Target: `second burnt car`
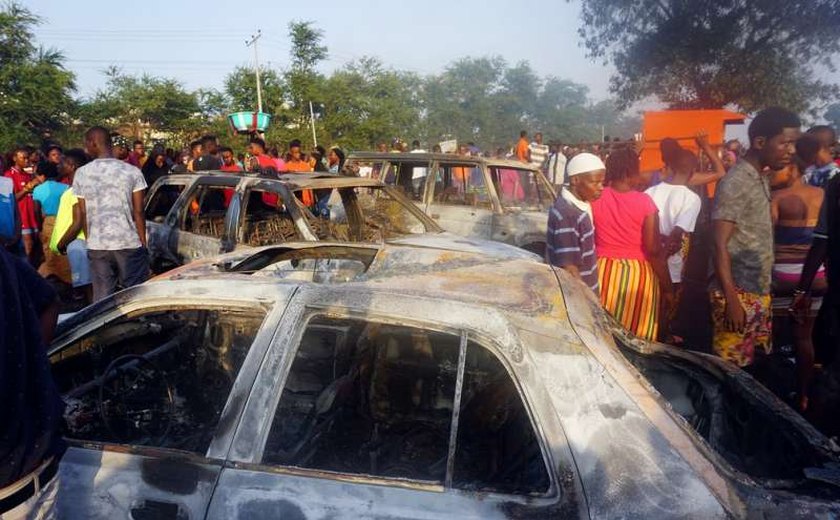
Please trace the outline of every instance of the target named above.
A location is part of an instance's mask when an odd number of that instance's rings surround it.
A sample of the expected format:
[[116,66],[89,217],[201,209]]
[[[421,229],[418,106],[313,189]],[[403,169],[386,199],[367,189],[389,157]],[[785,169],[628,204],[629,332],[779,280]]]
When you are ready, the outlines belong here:
[[158,272],[196,260],[243,248],[297,241],[379,242],[408,236],[441,233],[442,229],[394,188],[376,180],[317,173],[267,176],[246,176],[227,173],[172,174],[159,180],[150,188],[145,204],[148,244],[154,271]]
[[519,161],[435,153],[390,153],[354,152],[348,156],[347,167],[365,178],[378,179],[399,189],[429,216],[443,228],[458,235],[502,242],[544,255],[547,229],[548,212],[556,197],[555,189],[538,168]]
[[840,513],[839,448],[744,372],[720,359],[630,338],[584,285],[567,273],[526,256],[505,257],[417,245],[308,242],[265,247],[195,263],[97,302],[62,324],[49,352],[55,379],[67,405],[65,415],[68,450],[36,505],[63,518],[219,518],[372,519],[717,518],[836,518]]

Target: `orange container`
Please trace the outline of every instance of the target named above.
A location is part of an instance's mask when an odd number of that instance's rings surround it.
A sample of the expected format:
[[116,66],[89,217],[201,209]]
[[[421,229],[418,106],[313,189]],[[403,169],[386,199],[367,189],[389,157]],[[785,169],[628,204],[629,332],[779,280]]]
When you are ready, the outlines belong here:
[[725,137],[725,125],[730,124],[742,124],[747,117],[742,114],[726,110],[668,110],[666,111],[652,111],[644,112],[642,129],[644,144],[641,155],[641,171],[651,171],[660,169],[664,166],[662,162],[659,147],[662,140],[669,137],[677,140],[681,146],[695,152],[699,151],[693,138],[699,130],[704,130],[708,133],[710,144],[716,148],[723,145]]
[[[644,112],[642,129],[644,144],[640,157],[641,171],[646,172],[660,170],[664,165],[661,160],[661,155],[659,147],[662,140],[669,137],[677,140],[682,147],[698,154],[699,150],[695,142],[694,137],[698,131],[703,130],[708,133],[709,141],[713,148],[717,148],[723,145],[725,138],[725,125],[730,124],[743,124],[746,116],[739,113],[721,109],[717,110],[673,110]],[[708,189],[709,197],[714,195],[714,186],[710,185]]]

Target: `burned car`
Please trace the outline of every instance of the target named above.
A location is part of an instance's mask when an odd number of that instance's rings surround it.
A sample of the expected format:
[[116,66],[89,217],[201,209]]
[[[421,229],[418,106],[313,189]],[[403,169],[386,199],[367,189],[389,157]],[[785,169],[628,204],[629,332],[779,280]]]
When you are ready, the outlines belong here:
[[349,154],[347,166],[363,177],[376,179],[397,187],[421,209],[445,229],[459,235],[503,242],[544,255],[548,212],[556,197],[554,188],[539,169],[524,162],[447,154],[415,153],[357,153]]
[[410,203],[399,191],[376,180],[342,177],[326,174],[284,174],[272,177],[244,176],[227,173],[203,173],[196,175],[182,174],[163,177],[150,188],[145,204],[148,244],[154,272],[159,272],[201,258],[209,257],[237,249],[300,240],[334,240],[354,242],[374,242],[425,233],[440,233],[441,228]]
[[745,373],[718,359],[627,337],[587,288],[566,273],[526,257],[505,257],[415,245],[291,243],[231,253],[213,262],[196,263],[98,302],[63,323],[49,353],[55,378],[68,406],[65,414],[68,449],[37,505],[67,518],[293,518],[300,519],[457,518],[827,518],[839,515],[838,447],[806,423]]

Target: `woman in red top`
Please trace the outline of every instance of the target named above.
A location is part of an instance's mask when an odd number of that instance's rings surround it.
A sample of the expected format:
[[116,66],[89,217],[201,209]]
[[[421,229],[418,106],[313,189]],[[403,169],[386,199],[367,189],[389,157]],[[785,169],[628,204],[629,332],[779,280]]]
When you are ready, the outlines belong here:
[[661,306],[668,310],[673,299],[673,291],[669,274],[663,256],[660,252],[658,210],[650,196],[636,189],[643,182],[640,175],[638,157],[633,150],[625,149],[611,153],[606,162],[606,180],[608,184],[600,198],[592,203],[596,253],[597,252],[601,303],[627,329],[641,338],[655,340],[658,336]]

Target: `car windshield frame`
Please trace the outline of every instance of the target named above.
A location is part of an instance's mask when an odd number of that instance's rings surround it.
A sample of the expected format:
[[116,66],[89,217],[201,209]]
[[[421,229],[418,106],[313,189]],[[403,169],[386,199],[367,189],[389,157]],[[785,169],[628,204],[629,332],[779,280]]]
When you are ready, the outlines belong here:
[[[524,164],[520,165],[489,163],[486,166],[491,183],[494,187],[498,195],[500,207],[504,210],[519,211],[531,211],[546,212],[550,209],[556,198],[555,190],[553,189],[541,170],[534,169]],[[547,197],[543,206],[540,202],[531,203],[528,199],[528,193],[524,194],[523,204],[517,204],[506,199],[503,193],[501,182],[501,178],[497,178],[499,170],[510,170],[527,172],[534,176],[534,184],[536,188],[538,199],[543,191]]]
[[[316,188],[312,188],[301,186],[290,189],[297,211],[303,216],[302,223],[306,230],[314,236],[318,236],[315,229],[313,229],[313,224],[318,218],[309,207],[304,204],[298,194],[311,189],[338,190],[344,204],[348,199],[348,195],[357,201],[357,195],[356,190],[380,190],[398,203],[404,211],[413,217],[415,221],[423,226],[425,230],[421,233],[410,233],[386,239],[399,238],[429,234],[438,234],[444,231],[435,221],[430,218],[403,194],[397,189],[392,186],[382,184],[376,185],[361,184],[357,185],[327,186]],[[353,205],[359,214],[347,219],[358,218],[365,219],[362,207],[357,203]],[[357,239],[353,243],[370,243],[372,242],[361,239]],[[326,239],[317,239],[321,242]],[[335,240],[334,236],[331,240]]]

